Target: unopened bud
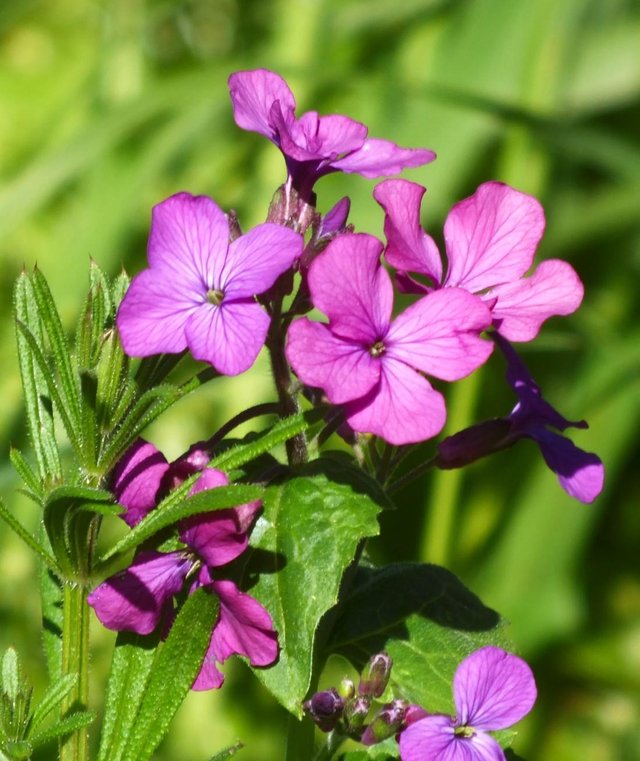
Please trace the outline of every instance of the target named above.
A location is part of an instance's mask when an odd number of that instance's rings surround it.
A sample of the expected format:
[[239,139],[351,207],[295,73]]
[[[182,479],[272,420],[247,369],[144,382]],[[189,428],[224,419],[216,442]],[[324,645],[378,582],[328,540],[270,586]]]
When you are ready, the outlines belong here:
[[367,697],[356,697],[346,703],[344,713],[344,717],[348,734],[355,737],[359,736],[370,709],[371,703]]
[[362,673],[359,688],[359,694],[365,696],[376,698],[380,697],[383,693],[388,683],[393,662],[389,655],[385,652],[380,653],[372,656]]
[[436,466],[441,469],[453,469],[463,467],[498,450],[510,445],[515,440],[509,437],[511,423],[506,419],[500,419],[488,420],[463,430],[446,438],[437,447]]
[[384,705],[375,716],[370,724],[365,730],[360,740],[361,743],[367,746],[373,745],[379,743],[396,734],[404,727],[405,718],[409,705],[407,701],[403,700],[396,700],[391,703]]
[[338,692],[342,698],[346,700],[351,699],[355,694],[355,686],[353,681],[349,679],[345,678],[340,683],[338,687]]
[[304,710],[323,732],[329,732],[333,730],[343,714],[345,704],[342,698],[334,688],[316,693],[307,701],[303,705]]

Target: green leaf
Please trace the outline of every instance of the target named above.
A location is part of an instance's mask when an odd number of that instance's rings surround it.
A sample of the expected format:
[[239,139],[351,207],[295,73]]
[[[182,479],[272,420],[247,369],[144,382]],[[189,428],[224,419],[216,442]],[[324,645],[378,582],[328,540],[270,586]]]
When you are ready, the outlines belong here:
[[143,698],[151,669],[160,640],[159,635],[155,634],[146,637],[124,632],[118,634],[110,671],[97,761],[119,761],[129,742],[129,737],[134,726],[139,708]]
[[[49,398],[48,385],[46,377],[35,360],[22,330],[16,329],[16,336],[20,371],[25,399],[28,427],[42,481],[60,478],[61,468],[55,437],[52,406]],[[14,310],[16,320],[28,327],[37,342],[42,343],[41,326],[37,311],[37,306],[28,276],[24,271],[17,280],[14,292]]]
[[11,702],[15,704],[17,698],[20,690],[20,667],[17,653],[14,648],[9,647],[4,654],[2,661],[2,689]]
[[54,557],[48,551],[18,520],[6,507],[0,498],[0,517],[38,556],[45,564],[50,569],[55,573],[61,573]]
[[450,572],[438,566],[407,563],[399,563],[380,568],[360,568],[350,593],[344,598],[327,649],[347,656],[357,668],[363,666],[372,653],[386,650],[393,659],[391,678],[398,694],[432,712],[454,714],[452,687],[454,673],[460,661],[477,649],[488,644],[509,648],[504,623],[496,612],[488,608]]
[[78,678],[77,674],[66,674],[57,681],[49,686],[33,712],[31,720],[31,732],[36,731],[44,719],[57,707],[61,704],[64,699],[73,689],[77,682]]
[[214,756],[209,759],[209,761],[225,761],[235,755],[238,751],[244,747],[244,744],[239,741],[232,746],[231,746],[221,751]]
[[98,265],[92,259],[89,272],[90,288],[81,311],[76,328],[75,343],[76,360],[80,370],[94,368],[99,356],[107,318],[112,314],[112,305],[108,280]]
[[[42,615],[42,634],[43,648],[47,663],[47,668],[50,680],[58,680],[62,667],[62,650],[61,643],[63,620],[63,593],[59,576],[53,572],[46,566],[42,565],[40,571],[40,588]],[[44,528],[41,528],[41,539],[48,542]]]
[[43,489],[40,480],[22,454],[18,449],[11,447],[10,452],[10,460],[18,474],[30,492],[40,501],[43,496]]
[[264,487],[252,485],[229,485],[203,491],[188,497],[177,500],[171,495],[162,502],[101,558],[102,563],[118,553],[125,552],[137,546],[164,528],[171,525],[184,518],[194,515],[236,506],[261,499],[264,493]]
[[309,687],[313,663],[316,634],[321,618],[336,604],[343,574],[352,562],[363,539],[378,534],[377,516],[383,504],[374,498],[376,487],[359,471],[331,461],[317,460],[304,468],[298,475],[283,483],[268,488],[264,500],[264,513],[253,532],[251,545],[267,557],[263,564],[270,566],[250,592],[270,611],[279,638],[280,654],[278,662],[268,670],[255,670],[256,675],[292,714],[301,717],[301,702]]
[[176,619],[165,643],[158,649],[130,738],[130,742],[123,756],[123,761],[147,761],[167,732],[170,722],[187,694],[200,669],[218,614],[219,606],[215,597],[207,590],[201,587],[187,599]]
[[94,711],[81,711],[72,714],[64,718],[58,722],[41,731],[29,736],[29,741],[32,745],[36,746],[44,744],[52,740],[72,733],[92,723],[96,717]]
[[397,741],[393,737],[382,742],[362,750],[348,752],[339,758],[343,761],[388,761],[399,758],[399,749]]

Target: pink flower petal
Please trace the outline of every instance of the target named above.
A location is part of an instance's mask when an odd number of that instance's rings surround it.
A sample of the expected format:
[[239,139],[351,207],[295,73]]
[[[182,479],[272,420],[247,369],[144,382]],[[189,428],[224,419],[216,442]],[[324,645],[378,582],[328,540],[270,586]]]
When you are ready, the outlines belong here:
[[453,684],[458,725],[465,725],[480,730],[499,730],[507,728],[519,721],[531,710],[535,702],[537,694],[533,673],[526,662],[514,655],[494,646],[486,646],[476,651],[462,661],[456,671]]
[[125,352],[130,356],[143,357],[161,353],[178,353],[186,349],[185,326],[188,320],[202,303],[204,296],[174,276],[171,272],[161,269],[147,269],[136,276],[130,285],[118,310],[116,322]]
[[346,156],[331,163],[332,169],[349,173],[356,173],[371,179],[400,173],[407,168],[419,167],[432,161],[436,158],[436,154],[432,151],[424,149],[412,149],[402,148],[389,141],[373,138],[367,138],[360,149]]
[[88,602],[94,609],[101,623],[108,628],[118,631],[131,631],[142,635],[151,633],[158,625],[172,597],[182,589],[184,580],[192,565],[192,561],[179,553],[162,554],[152,551],[143,551],[138,554],[129,568],[103,582],[88,596]]
[[200,672],[192,687],[195,690],[204,690],[219,687],[225,679],[215,664],[224,662],[233,654],[245,655],[253,666],[266,666],[271,664],[278,658],[278,644],[271,617],[264,607],[253,598],[239,590],[232,581],[216,581],[210,585],[220,601],[220,614],[212,633],[211,641]]
[[218,307],[206,303],[193,313],[186,325],[185,332],[188,345],[195,359],[206,361],[213,365],[216,370],[225,375],[236,375],[248,369],[255,361],[265,341],[270,321],[269,317],[261,306],[252,300],[243,301],[225,301]]
[[201,301],[209,287],[218,287],[220,280],[220,271],[225,261],[229,242],[229,230],[227,217],[212,199],[205,196],[193,196],[183,191],[154,206],[148,248],[148,261],[152,268],[160,267],[173,273],[173,277],[167,278],[173,287],[175,280],[188,280],[195,291],[201,293]]
[[228,81],[235,121],[237,125],[243,129],[258,132],[276,143],[277,139],[270,121],[271,106],[278,100],[282,111],[295,111],[296,105],[294,96],[284,79],[274,72],[263,69],[252,70],[236,72],[230,76]]
[[373,196],[385,211],[384,233],[387,239],[385,258],[393,267],[403,272],[410,272],[423,274],[430,278],[435,286],[442,280],[442,260],[434,240],[422,230],[420,219],[421,202],[426,189],[418,184],[404,180],[386,180],[376,186]]
[[309,386],[322,388],[334,405],[364,396],[374,385],[380,376],[380,361],[373,358],[367,350],[352,341],[335,336],[326,325],[301,318],[293,322],[289,329],[286,350],[287,359],[302,382]]
[[530,267],[538,244],[543,234],[545,222],[542,208],[537,199],[499,182],[490,182],[482,184],[473,195],[455,205],[448,216],[444,229],[449,268],[445,284],[451,286],[458,286],[475,293],[496,285],[510,282],[521,277]]
[[383,356],[381,377],[378,384],[363,398],[348,403],[345,407],[347,422],[355,431],[376,434],[392,444],[399,445],[422,441],[437,435],[443,428],[446,417],[444,400],[441,394],[432,388],[426,379],[410,367],[394,358]]
[[347,234],[335,238],[324,251],[314,260],[309,269],[308,280],[313,304],[329,317],[332,331],[345,338],[372,344],[384,336],[389,325],[393,303],[393,287],[388,274],[380,264],[382,245],[375,237],[365,234]]
[[[180,525],[180,539],[195,551],[208,567],[217,567],[227,564],[239,556],[248,547],[248,531],[261,505],[260,500],[232,508],[214,511],[201,515],[194,516],[182,521]],[[227,475],[213,468],[206,468],[191,490],[191,494],[229,484]]]
[[491,314],[480,299],[461,289],[446,288],[428,294],[410,306],[393,321],[384,343],[387,348],[387,355],[429,374],[448,381],[456,380],[466,376],[486,361],[493,349],[493,342],[479,338],[479,333],[491,324]]
[[158,494],[164,477],[169,469],[169,465],[163,454],[157,450],[155,446],[142,439],[137,439],[119,460],[111,476],[115,498],[127,511],[120,516],[131,528],[156,506]]
[[582,283],[574,269],[566,262],[559,260],[548,260],[541,263],[530,277],[495,287],[489,292],[488,297],[497,300],[492,310],[494,321],[500,334],[512,341],[529,341],[535,338],[544,320],[554,315],[567,315],[575,311],[581,303],[584,291]]
[[257,226],[231,243],[225,260],[220,272],[219,288],[224,292],[226,298],[237,299],[243,297],[250,297],[264,292],[270,288],[281,274],[290,268],[302,252],[303,240],[299,234],[290,229],[276,224],[266,223]]

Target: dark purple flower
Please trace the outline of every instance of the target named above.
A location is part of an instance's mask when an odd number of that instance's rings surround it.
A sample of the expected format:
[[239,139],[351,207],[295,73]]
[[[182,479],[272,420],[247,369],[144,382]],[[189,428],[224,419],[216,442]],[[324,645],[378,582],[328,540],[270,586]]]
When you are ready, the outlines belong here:
[[131,356],[143,357],[161,353],[177,353],[189,348],[195,358],[211,363],[221,374],[236,375],[248,369],[254,362],[265,340],[271,318],[254,297],[269,289],[280,275],[291,267],[302,251],[302,237],[290,229],[271,223],[261,224],[229,243],[229,219],[209,197],[179,193],[154,206],[148,248],[149,267],[134,278],[118,310],[117,324],[125,351]]
[[508,417],[486,421],[459,432],[445,439],[439,444],[436,465],[444,469],[462,467],[493,452],[509,447],[522,438],[530,438],[537,443],[548,466],[557,476],[561,486],[569,495],[585,503],[591,503],[602,491],[604,479],[604,466],[596,454],[580,450],[569,439],[550,429],[562,432],[569,427],[588,428],[586,421],[569,421],[554,409],[543,397],[540,389],[511,345],[499,335],[495,333],[494,340],[507,359],[507,380],[516,392],[518,402]]
[[[583,297],[583,286],[574,269],[566,262],[553,259],[542,262],[530,276],[524,277],[531,266],[545,226],[544,213],[538,199],[498,182],[488,182],[481,185],[474,194],[455,205],[447,217],[444,228],[447,261],[446,271],[435,241],[423,231],[420,222],[420,207],[425,188],[405,180],[388,180],[375,187],[374,196],[385,211],[385,233],[388,241],[385,256],[389,263],[398,270],[398,283],[404,291],[422,293],[445,287],[458,287],[479,295],[491,310],[494,327],[509,340],[521,342],[535,339],[543,322],[552,315],[568,315],[577,309]],[[426,286],[410,278],[408,273],[418,273],[427,277],[431,285]]]
[[461,289],[446,289],[424,296],[392,321],[393,291],[390,277],[380,263],[382,244],[371,235],[347,234],[338,237],[310,264],[308,282],[313,304],[329,317],[329,325],[302,318],[294,321],[290,327],[286,352],[289,361],[303,383],[324,390],[331,403],[345,405],[346,422],[356,431],[373,433],[393,444],[403,444],[425,440],[439,433],[446,419],[444,400],[421,373],[450,381],[466,376],[484,362],[492,351],[488,342],[479,338],[479,333],[490,324],[490,313],[481,300]]
[[[233,582],[215,579],[211,570],[231,562],[248,547],[248,532],[261,505],[258,501],[234,507],[188,518],[179,523],[179,535],[186,548],[174,552],[140,551],[126,570],[106,580],[89,595],[88,601],[104,626],[117,631],[132,631],[145,636],[170,619],[173,613],[173,598],[186,587],[189,593],[203,585],[218,597],[220,610],[201,670],[193,686],[196,691],[220,687],[224,679],[216,664],[224,662],[231,654],[246,655],[254,666],[270,665],[278,655],[277,636],[269,613],[253,598],[239,590]],[[117,499],[127,510],[122,516],[132,527],[154,508],[174,468],[150,443],[139,440],[129,450],[115,472],[114,489]],[[225,474],[212,468],[205,468],[190,493],[226,485],[228,480]],[[179,469],[184,464],[177,460]]]
[[516,656],[494,646],[486,646],[474,652],[460,663],[454,676],[453,687],[456,717],[432,713],[413,722],[399,735],[401,761],[486,761],[505,761],[505,755],[497,741],[487,733],[508,728],[522,719],[533,707],[537,694],[534,678],[528,664]]
[[368,130],[366,126],[345,116],[335,115],[320,116],[315,112],[307,112],[297,119],[295,114],[296,104],[294,96],[284,79],[272,71],[259,69],[236,72],[229,77],[229,85],[235,120],[239,127],[262,134],[279,147],[284,156],[293,187],[305,198],[309,196],[316,180],[329,173],[337,171],[359,174],[370,179],[400,173],[404,168],[421,166],[435,159],[435,154],[430,150],[401,148],[391,142],[367,137]]

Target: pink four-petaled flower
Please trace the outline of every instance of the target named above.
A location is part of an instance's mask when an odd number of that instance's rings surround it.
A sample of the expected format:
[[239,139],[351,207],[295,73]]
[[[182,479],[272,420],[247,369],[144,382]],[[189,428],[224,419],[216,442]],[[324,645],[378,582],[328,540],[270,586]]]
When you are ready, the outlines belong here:
[[533,707],[537,694],[534,677],[527,663],[516,656],[494,646],[486,646],[476,651],[462,661],[456,671],[453,683],[456,717],[423,712],[423,717],[414,721],[399,735],[401,761],[505,761],[505,755],[498,743],[488,732],[506,729],[522,719]]
[[[375,187],[374,196],[385,211],[385,233],[388,241],[385,256],[388,262],[399,271],[398,283],[405,291],[422,293],[445,287],[459,287],[479,295],[491,309],[494,327],[509,340],[522,342],[534,339],[545,319],[553,315],[568,315],[577,309],[583,297],[583,285],[570,264],[553,258],[542,262],[530,276],[524,277],[531,266],[545,226],[543,209],[535,198],[496,181],[481,184],[476,192],[453,207],[445,222],[444,233],[447,260],[445,269],[436,243],[420,226],[420,207],[425,188],[405,180],[388,180]],[[431,284],[426,286],[409,277],[409,272],[427,276]]]
[[270,320],[267,313],[254,297],[268,290],[280,275],[291,267],[302,251],[303,238],[292,230],[276,224],[263,223],[230,242],[228,218],[209,197],[178,193],[154,207],[148,247],[149,267],[134,278],[120,306],[117,317],[117,324],[126,354],[142,357],[163,353],[177,353],[189,348],[195,358],[211,363],[221,374],[235,375],[248,369],[254,362],[265,340]]
[[320,116],[314,110],[295,117],[296,103],[293,93],[283,78],[268,69],[235,72],[229,77],[229,85],[235,120],[239,127],[262,134],[279,147],[284,156],[292,184],[305,198],[309,195],[316,180],[326,174],[338,171],[359,174],[370,179],[396,174],[406,168],[420,166],[435,159],[435,154],[431,150],[402,148],[391,142],[367,137],[368,131],[366,126],[345,116],[336,114]]
[[443,397],[421,373],[449,381],[464,377],[484,362],[491,353],[492,345],[478,336],[491,322],[490,312],[481,300],[461,289],[444,289],[421,298],[392,321],[393,291],[390,277],[380,263],[382,244],[374,237],[364,234],[347,234],[338,237],[310,264],[308,282],[313,304],[330,318],[328,325],[302,318],[293,322],[288,334],[287,357],[298,376],[306,385],[322,388],[331,403],[344,405],[347,421],[355,431],[375,433],[394,445],[421,441],[436,435],[443,427],[446,415]]

